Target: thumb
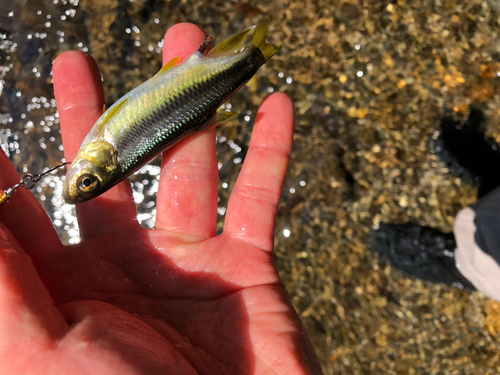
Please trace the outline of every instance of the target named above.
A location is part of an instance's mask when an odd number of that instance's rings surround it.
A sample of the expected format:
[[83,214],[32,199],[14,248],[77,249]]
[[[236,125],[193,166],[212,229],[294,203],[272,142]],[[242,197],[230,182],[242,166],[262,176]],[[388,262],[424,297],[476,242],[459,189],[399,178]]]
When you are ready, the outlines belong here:
[[67,326],[62,316],[55,307],[48,292],[41,281],[29,256],[23,251],[15,237],[0,223],[0,361],[2,368],[14,370],[24,366],[27,359],[31,358],[43,348],[40,347],[51,343],[67,331]]

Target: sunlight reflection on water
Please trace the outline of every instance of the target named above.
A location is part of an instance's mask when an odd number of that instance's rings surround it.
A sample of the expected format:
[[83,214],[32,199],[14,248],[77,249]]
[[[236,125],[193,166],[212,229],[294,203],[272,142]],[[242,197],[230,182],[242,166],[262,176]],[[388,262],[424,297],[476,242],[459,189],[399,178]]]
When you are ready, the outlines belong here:
[[[79,0],[53,0],[52,3],[33,2],[32,7],[21,7],[19,3],[13,2],[2,20],[0,14],[0,25],[9,26],[0,28],[0,146],[12,161],[20,173],[38,173],[43,169],[60,163],[64,158],[59,126],[59,117],[52,89],[51,67],[56,56],[66,50],[89,51],[89,35]],[[230,189],[244,160],[250,133],[235,132],[230,128],[221,130],[218,140],[219,168],[221,176],[218,211],[219,233],[225,216]],[[65,203],[62,197],[63,171],[44,177],[38,188],[33,191],[49,214],[64,243],[75,243],[79,241],[79,231],[74,207]],[[113,63],[123,64],[124,71],[135,69],[137,57],[146,52],[161,56],[163,41],[158,35],[163,35],[162,17],[153,17],[145,25],[131,18],[123,17],[114,20],[131,43],[125,45],[127,58]],[[156,209],[155,203],[160,169],[158,160],[137,172],[131,179],[134,199],[138,208],[138,220],[144,227],[154,228]],[[256,113],[256,107],[241,93],[231,102],[227,102],[223,109],[241,112],[237,122],[246,130],[251,129]],[[293,82],[292,78],[276,71],[276,75],[285,85]],[[261,93],[272,92],[276,89],[270,85],[261,87]],[[110,77],[102,74],[104,84],[113,85]],[[127,91],[112,92],[115,100]],[[117,87],[124,87],[123,82],[115,82]],[[135,80],[145,79],[135,73]],[[160,33],[151,33],[152,28],[156,28]]]

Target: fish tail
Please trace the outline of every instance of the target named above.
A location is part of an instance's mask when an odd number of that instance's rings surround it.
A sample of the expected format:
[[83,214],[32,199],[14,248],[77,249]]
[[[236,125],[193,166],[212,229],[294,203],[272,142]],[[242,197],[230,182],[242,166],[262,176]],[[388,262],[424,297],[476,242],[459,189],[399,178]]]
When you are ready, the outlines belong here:
[[233,35],[224,41],[220,43],[208,52],[207,56],[216,57],[221,55],[230,54],[235,54],[239,52],[244,46],[248,35],[256,28],[253,26]]
[[[242,48],[249,44],[259,49],[265,58],[266,62],[281,49],[281,45],[275,45],[266,43],[265,39],[267,32],[269,20],[264,20],[259,25],[250,27],[240,32],[233,35],[213,48],[206,56],[214,57],[227,54],[235,54],[241,52]],[[251,41],[248,41],[249,37]]]
[[258,24],[255,28],[250,41],[250,44],[257,48],[261,51],[265,58],[266,62],[273,56],[281,49],[281,45],[268,44],[265,40],[267,33],[269,20],[265,20]]

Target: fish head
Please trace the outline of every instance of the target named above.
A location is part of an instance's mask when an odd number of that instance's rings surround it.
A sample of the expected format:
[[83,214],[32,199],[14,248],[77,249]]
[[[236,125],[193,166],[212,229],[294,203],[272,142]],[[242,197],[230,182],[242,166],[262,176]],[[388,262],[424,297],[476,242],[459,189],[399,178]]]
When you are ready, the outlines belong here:
[[94,198],[111,188],[117,181],[118,170],[117,163],[117,153],[115,148],[109,143],[105,141],[94,141],[81,147],[67,172],[64,184],[63,195],[66,202],[70,204],[75,204],[84,202]]

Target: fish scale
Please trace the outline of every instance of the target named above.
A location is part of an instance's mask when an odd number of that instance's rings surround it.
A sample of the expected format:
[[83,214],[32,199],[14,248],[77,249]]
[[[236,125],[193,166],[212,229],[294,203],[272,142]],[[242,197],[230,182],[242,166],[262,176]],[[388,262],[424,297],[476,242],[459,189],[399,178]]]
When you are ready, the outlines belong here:
[[[219,107],[221,98],[226,97],[229,92],[233,92],[239,84],[239,77],[226,80],[229,84],[225,87],[215,86],[215,80],[220,81],[221,69],[216,67],[215,72],[211,72],[192,86],[188,86],[189,82],[179,85],[186,87],[183,93],[178,93],[174,100],[164,100],[162,105],[154,111],[147,113],[141,118],[137,118],[131,126],[134,130],[117,139],[118,161],[122,173],[126,173],[144,158],[148,157],[149,153],[158,148],[162,148],[170,143],[176,141],[179,135],[186,136]],[[236,68],[231,68],[225,73],[230,76],[236,76],[237,71],[241,64],[236,64]],[[144,102],[160,102],[154,98],[157,94],[151,93],[152,99],[145,97]],[[152,129],[150,123],[156,123],[156,127]],[[145,137],[148,142],[141,142]],[[155,135],[151,136],[152,131]],[[203,96],[196,95],[197,93]]]
[[245,84],[269,58],[279,51],[280,47],[264,42],[267,31],[267,20],[255,26],[234,35],[213,48],[210,52],[206,52],[210,39],[209,37],[198,50],[181,64],[176,66],[180,58],[174,58],[169,62],[153,77],[122,97],[101,116],[85,139],[67,174],[63,193],[68,203],[79,203],[94,198],[126,178],[184,137],[196,131],[205,129],[227,121],[234,117],[237,113],[227,112],[216,112],[222,104]]

